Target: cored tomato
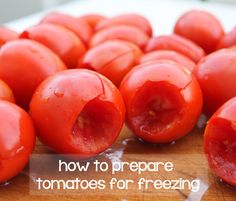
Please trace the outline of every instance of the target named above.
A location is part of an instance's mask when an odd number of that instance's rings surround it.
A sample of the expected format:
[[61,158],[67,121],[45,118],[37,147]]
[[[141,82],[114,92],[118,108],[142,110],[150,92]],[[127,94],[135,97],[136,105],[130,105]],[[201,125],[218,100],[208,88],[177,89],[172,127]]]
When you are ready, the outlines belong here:
[[228,33],[224,35],[221,39],[218,44],[217,49],[228,48],[235,46],[236,46],[236,27],[234,27],[234,29]]
[[51,50],[37,42],[25,39],[11,41],[2,46],[0,50],[0,78],[8,84],[12,90],[16,99],[17,103],[27,110],[31,97],[39,83],[45,79],[46,77],[66,68],[64,64],[57,55],[52,52]]
[[107,19],[108,18],[104,16],[99,14],[89,14],[85,15],[78,17],[78,20],[85,20],[90,26],[94,31],[96,26],[96,25],[103,20]]
[[204,109],[206,113],[210,115],[214,113],[220,106],[228,100],[236,95],[236,78],[235,80],[236,74],[236,50],[221,50],[213,53],[201,60],[201,62],[197,65],[195,74],[198,80],[202,90],[204,99]]
[[224,35],[224,30],[220,22],[215,16],[210,13],[206,11],[196,10],[192,10],[183,14],[178,20],[175,25],[174,30],[175,33],[191,40],[197,44],[204,49],[206,53],[209,53],[214,52],[219,41]]
[[126,117],[128,125],[137,136],[148,142],[161,143],[169,142],[180,138],[186,135],[195,125],[201,112],[202,104],[202,97],[201,90],[197,81],[191,73],[177,64],[177,63],[165,61],[158,62],[145,63],[132,69],[125,77],[121,83],[120,90],[123,96],[126,106],[127,111],[126,113]]
[[83,20],[79,20],[72,16],[65,14],[53,12],[53,13],[48,14],[47,16],[42,19],[41,23],[50,23],[57,24],[63,26],[73,32],[83,41],[86,46],[92,36],[92,30],[88,23],[87,22]]
[[95,70],[108,78],[117,86],[118,86],[125,75],[138,63],[139,59],[142,54],[141,50],[138,47],[131,43],[123,41],[108,41],[94,47],[90,49],[84,56],[77,66],[80,68],[85,68]]
[[7,42],[12,40],[16,40],[18,38],[18,34],[16,32],[9,29],[5,27],[0,27],[0,47]]
[[204,135],[204,147],[205,153],[207,157],[210,168],[214,171],[215,174],[221,178],[226,182],[236,187],[236,173],[235,175],[236,169],[236,129],[235,125],[236,119],[236,98],[232,98],[219,108],[216,112],[210,119],[207,124]]
[[119,90],[106,78],[96,72],[83,69],[77,69],[75,70],[69,70],[58,73],[44,81],[38,88],[35,93],[30,104],[30,113],[34,121],[39,138],[47,145],[57,152],[65,154],[75,154],[79,158],[86,158],[94,156],[102,152],[112,145],[118,136],[123,125],[125,113],[125,107]]
[[12,102],[14,103],[15,101],[13,93],[9,86],[4,82],[5,81],[0,80],[0,100],[3,100],[7,101]]
[[172,35],[165,35],[152,38],[147,44],[146,49],[145,47],[146,52],[149,52],[157,50],[172,50],[180,53],[184,55],[196,63],[202,58],[206,55],[205,54],[204,50],[197,45],[191,41],[183,37],[174,34]]
[[183,66],[187,69],[191,71],[191,72],[194,71],[196,64],[191,60],[187,57],[177,52],[169,50],[158,50],[146,54],[141,57],[139,63],[143,63],[155,61],[160,60],[170,60],[179,64]]
[[102,29],[117,25],[128,25],[133,26],[139,28],[144,31],[147,35],[152,36],[152,29],[151,25],[148,20],[144,17],[140,15],[136,14],[122,14],[124,15],[120,15],[110,18],[108,18],[99,22],[96,27],[96,31],[98,31]]
[[77,64],[78,59],[86,52],[86,49],[83,43],[74,33],[67,29],[61,26],[53,24],[48,24],[44,23],[46,24],[42,24],[26,29],[20,36],[20,38],[25,38],[29,39],[34,40],[46,46],[57,54],[64,62],[69,68],[75,68]]
[[35,142],[35,138],[36,138],[32,122],[30,116],[22,109],[16,105],[6,101],[0,101],[0,161],[0,184],[10,179],[18,174],[24,167],[28,161],[31,154],[34,148]]
[[112,26],[101,30],[96,33],[95,33],[90,42],[90,47],[93,47],[104,42],[108,40],[115,40],[117,39],[127,41],[132,43],[138,46],[142,49],[145,47],[149,39],[149,36],[144,32],[140,29],[133,26],[123,25],[118,25],[116,26]]

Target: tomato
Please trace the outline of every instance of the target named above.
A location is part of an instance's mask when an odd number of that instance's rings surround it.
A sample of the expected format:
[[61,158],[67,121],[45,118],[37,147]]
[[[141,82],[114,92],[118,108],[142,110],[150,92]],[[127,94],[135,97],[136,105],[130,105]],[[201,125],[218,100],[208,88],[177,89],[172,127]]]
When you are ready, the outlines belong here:
[[223,36],[225,37],[222,37],[218,44],[217,49],[228,48],[235,46],[236,46],[236,27],[234,27],[233,30],[228,33]]
[[74,17],[65,14],[59,13],[54,12],[47,15],[46,17],[42,19],[41,23],[50,23],[57,24],[63,26],[73,32],[83,41],[86,46],[92,36],[92,30],[88,23],[87,22],[83,20],[79,20]]
[[191,40],[197,44],[204,49],[206,53],[209,53],[214,52],[219,41],[224,35],[224,30],[220,22],[215,16],[210,13],[206,11],[196,10],[192,10],[183,14],[177,21],[174,28],[174,33],[178,34]]
[[4,44],[9,41],[14,40],[18,38],[18,34],[15,32],[5,27],[1,27],[0,25],[0,47]]
[[236,51],[236,46],[233,46],[228,49],[232,50]]
[[93,47],[104,42],[108,40],[113,40],[117,39],[127,41],[132,43],[138,46],[142,49],[144,48],[147,43],[149,39],[149,36],[144,32],[138,28],[132,26],[122,25],[116,25],[118,26],[114,26],[103,29],[102,30],[97,32],[92,38],[90,42],[90,47]]
[[107,19],[108,18],[104,16],[99,14],[89,14],[81,16],[77,19],[80,20],[85,20],[90,26],[94,31],[96,26],[96,25],[103,20]]
[[125,75],[138,63],[139,59],[142,54],[141,50],[138,47],[131,43],[123,41],[108,41],[92,48],[84,55],[83,59],[79,62],[78,67],[81,68],[86,68],[94,70],[104,75],[108,78],[117,86],[118,86]]
[[236,98],[232,98],[219,108],[210,119],[207,124],[204,135],[204,148],[208,161],[210,167],[216,175],[223,179],[226,182],[232,185],[236,186],[236,130],[235,126],[236,118]]
[[15,101],[13,93],[9,86],[4,82],[5,81],[0,80],[0,100],[3,100],[7,101],[12,102],[14,103]]
[[127,124],[136,135],[144,140],[149,142],[160,143],[170,142],[171,141],[176,140],[186,135],[195,125],[201,112],[202,104],[202,96],[200,87],[194,76],[188,71],[177,64],[177,63],[165,61],[158,62],[145,63],[134,68],[127,74],[121,83],[120,90],[123,96],[127,111],[126,114]]
[[35,142],[35,134],[34,129],[31,118],[29,116],[26,112],[16,105],[6,101],[0,101],[0,150],[0,184],[10,179],[18,174],[24,167],[28,161],[31,154],[34,148]]
[[174,35],[165,35],[152,38],[147,44],[146,49],[145,47],[146,52],[149,52],[157,50],[172,50],[180,53],[184,55],[196,63],[202,58],[205,56],[204,50],[191,41],[187,39],[177,35],[173,34]]
[[170,60],[175,62],[183,66],[187,69],[191,71],[191,72],[194,71],[195,67],[196,66],[194,62],[187,57],[177,52],[168,50],[159,50],[155,51],[148,53],[144,55],[140,58],[140,63],[144,63],[153,61],[162,60]]
[[9,42],[2,46],[0,50],[0,78],[8,84],[13,91],[17,103],[27,110],[31,97],[39,83],[45,79],[46,77],[66,68],[63,62],[50,50],[44,46],[37,42],[25,39],[22,39]]
[[123,125],[125,113],[125,107],[119,90],[105,77],[95,72],[84,69],[78,69],[74,70],[69,70],[58,73],[44,81],[38,88],[35,93],[30,104],[30,112],[36,127],[37,133],[42,142],[49,146],[56,152],[66,154],[74,154],[79,158],[86,158],[94,156],[102,152],[112,145],[118,136]]
[[96,31],[98,31],[102,29],[117,25],[128,25],[136,27],[144,31],[148,36],[152,36],[152,29],[151,25],[148,20],[144,17],[140,15],[136,14],[122,14],[124,15],[120,15],[100,21],[97,25],[96,27]]
[[86,49],[82,41],[72,32],[65,28],[64,27],[52,24],[48,24],[44,23],[46,24],[42,24],[26,29],[20,36],[20,38],[25,38],[29,39],[34,40],[46,46],[57,54],[64,62],[69,68],[73,68],[76,67],[78,59],[85,53]]
[[207,114],[211,115],[225,102],[236,95],[236,87],[235,89],[236,83],[236,50],[222,50],[211,54],[203,59],[197,66],[195,74],[198,80],[202,90],[204,99],[204,110]]

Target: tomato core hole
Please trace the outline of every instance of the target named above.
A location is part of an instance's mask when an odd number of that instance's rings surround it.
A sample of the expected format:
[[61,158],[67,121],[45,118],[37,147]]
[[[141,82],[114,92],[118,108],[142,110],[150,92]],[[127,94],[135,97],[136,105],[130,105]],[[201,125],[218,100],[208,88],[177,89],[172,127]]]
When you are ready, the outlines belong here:
[[79,148],[81,153],[94,155],[101,152],[105,150],[114,142],[118,135],[121,125],[119,122],[121,122],[120,116],[118,112],[112,103],[100,100],[99,98],[96,98],[85,105],[85,106],[77,118],[72,128],[72,135],[75,146]]
[[139,129],[139,131],[149,134],[160,134],[172,124],[175,120],[179,118],[182,110],[182,97],[179,89],[172,85],[168,83],[162,82],[147,82],[139,91],[136,96],[134,100],[133,108],[137,108],[132,110],[132,118],[131,122],[134,127]]
[[207,149],[208,154],[208,158],[210,162],[211,167],[216,171],[217,175],[224,179],[226,182],[231,183],[231,181],[234,181],[233,185],[236,185],[236,137],[235,122],[231,122],[225,119],[220,118],[215,120],[214,124],[210,126],[210,128],[212,135],[209,136],[209,140],[207,145],[205,145],[205,149]]

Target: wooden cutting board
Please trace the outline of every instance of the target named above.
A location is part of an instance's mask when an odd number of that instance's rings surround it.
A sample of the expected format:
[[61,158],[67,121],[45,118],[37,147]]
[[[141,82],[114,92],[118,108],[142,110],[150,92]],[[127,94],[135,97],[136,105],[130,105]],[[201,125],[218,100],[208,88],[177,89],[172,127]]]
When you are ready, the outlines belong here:
[[[156,145],[144,142],[134,137],[130,131],[125,127],[124,127],[118,140],[109,151],[99,156],[98,159],[115,152],[112,159],[116,158],[122,161],[128,161],[127,157],[133,161],[143,161],[144,159],[154,161],[161,161],[167,159],[173,162],[176,168],[171,175],[174,177],[193,178],[197,178],[201,181],[199,193],[192,193],[188,191],[179,190],[159,191],[152,189],[144,191],[127,190],[122,192],[106,191],[103,193],[98,193],[90,191],[71,193],[61,191],[57,194],[46,195],[36,194],[30,190],[30,184],[35,180],[29,173],[29,166],[20,174],[9,182],[9,184],[0,187],[0,201],[12,201],[45,200],[55,201],[62,200],[70,201],[68,200],[94,201],[101,200],[108,201],[112,200],[123,201],[132,201],[141,200],[145,201],[158,200],[190,200],[194,201],[200,200],[211,201],[209,200],[227,201],[236,200],[236,189],[227,185],[222,182],[208,169],[207,162],[203,153],[203,128],[196,128],[185,137],[177,141],[168,144]],[[52,153],[43,145],[39,141],[33,154],[50,154]],[[86,178],[93,178],[97,176],[91,171],[87,173]],[[125,176],[130,177],[131,172],[125,172],[121,177]],[[159,178],[165,179],[165,173],[159,173]],[[105,174],[105,179],[112,175]],[[49,170],[48,177],[52,174]],[[119,179],[119,174],[115,177]],[[78,172],[77,177],[81,176]]]

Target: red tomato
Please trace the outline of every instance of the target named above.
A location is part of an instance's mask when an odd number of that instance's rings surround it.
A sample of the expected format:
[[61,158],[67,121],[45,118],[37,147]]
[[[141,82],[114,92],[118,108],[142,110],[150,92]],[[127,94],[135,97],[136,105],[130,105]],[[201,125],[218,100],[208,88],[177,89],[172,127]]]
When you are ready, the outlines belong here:
[[116,25],[118,26],[114,26],[103,29],[95,34],[92,38],[90,42],[90,47],[93,47],[104,42],[108,40],[113,40],[117,39],[127,41],[132,43],[138,46],[142,49],[144,48],[148,41],[149,40],[149,36],[144,32],[138,28],[132,26],[122,25]]
[[165,35],[157,37],[152,38],[147,44],[146,48],[146,52],[150,52],[156,50],[172,50],[180,53],[184,55],[196,63],[203,57],[205,56],[205,54],[202,48],[201,48],[194,43],[187,39],[177,35],[172,34],[174,35]]
[[90,26],[93,30],[94,30],[97,24],[103,20],[107,19],[108,18],[102,15],[96,14],[88,14],[86,15],[81,16],[77,19],[80,20],[85,20]]
[[236,51],[236,45],[231,47],[228,49]]
[[197,65],[195,73],[201,87],[203,93],[204,101],[204,109],[206,113],[210,115],[213,113],[225,102],[236,95],[236,55],[236,50],[223,50],[213,53],[206,57]]
[[156,62],[151,63],[146,63],[132,69],[125,77],[121,83],[120,90],[123,96],[127,110],[126,117],[128,125],[137,136],[148,142],[161,143],[169,142],[180,138],[186,135],[195,125],[201,112],[202,104],[202,96],[200,88],[194,76],[176,63],[172,62]]
[[29,116],[26,112],[16,105],[6,101],[0,101],[0,161],[0,184],[10,179],[18,174],[24,167],[28,161],[31,154],[34,148],[35,142],[35,134],[32,122]]
[[18,34],[15,32],[5,27],[0,27],[0,47],[4,44],[9,41],[14,40],[18,38]]
[[214,115],[210,119],[207,124],[204,135],[204,147],[205,153],[207,157],[210,168],[214,171],[216,175],[223,179],[226,182],[236,187],[236,130],[235,126],[236,118],[236,98],[232,98],[218,109]]
[[39,138],[47,145],[57,152],[67,154],[75,154],[80,158],[86,158],[94,156],[102,152],[112,145],[118,136],[123,125],[125,113],[125,107],[119,90],[105,77],[93,71],[82,69],[78,69],[76,70],[69,70],[61,72],[47,79],[39,86],[34,95],[30,104],[30,112],[36,127]]
[[39,43],[30,40],[24,39],[9,42],[2,46],[0,50],[0,78],[8,84],[13,91],[17,103],[27,110],[31,97],[39,83],[45,79],[46,77],[66,68],[63,62],[50,50],[44,46]]
[[227,33],[224,37],[222,37],[218,44],[217,49],[227,48],[231,47],[236,46],[236,27],[234,27],[234,28],[231,32]]
[[46,46],[57,54],[64,62],[69,68],[73,68],[76,67],[78,59],[85,53],[86,49],[82,41],[72,32],[65,28],[64,27],[52,24],[48,24],[44,23],[46,24],[42,24],[26,29],[20,36],[20,38],[25,38],[29,39],[34,40]]
[[157,50],[159,51],[154,51],[146,54],[141,57],[140,59],[140,63],[144,63],[153,61],[162,60],[170,60],[175,62],[183,66],[187,69],[191,71],[191,72],[194,71],[195,67],[196,66],[194,62],[187,57],[177,52],[168,50]]
[[5,81],[0,80],[0,100],[3,100],[7,101],[12,102],[14,103],[15,101],[13,93],[9,86],[4,82]]
[[125,75],[137,64],[139,59],[142,54],[141,50],[136,46],[131,43],[122,41],[108,41],[101,44],[89,50],[88,51],[78,65],[79,68],[86,68],[94,70],[104,75],[108,78],[117,86],[118,86]]
[[98,31],[102,29],[117,25],[128,25],[136,27],[144,31],[147,35],[152,36],[152,29],[151,25],[148,20],[144,17],[140,15],[136,14],[122,14],[124,15],[120,15],[110,18],[101,21],[97,24],[96,29]]
[[44,18],[42,19],[41,23],[50,23],[57,24],[63,26],[73,32],[83,41],[85,45],[87,45],[92,35],[92,30],[88,23],[87,22],[83,20],[79,20],[74,17],[65,14],[59,13],[53,12],[55,13],[51,13]]
[[182,15],[178,20],[174,28],[174,32],[177,34],[187,38],[191,40],[197,44],[204,49],[206,53],[209,53],[214,52],[219,41],[224,35],[224,30],[219,20],[209,12],[197,10],[191,10]]

